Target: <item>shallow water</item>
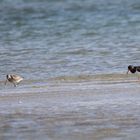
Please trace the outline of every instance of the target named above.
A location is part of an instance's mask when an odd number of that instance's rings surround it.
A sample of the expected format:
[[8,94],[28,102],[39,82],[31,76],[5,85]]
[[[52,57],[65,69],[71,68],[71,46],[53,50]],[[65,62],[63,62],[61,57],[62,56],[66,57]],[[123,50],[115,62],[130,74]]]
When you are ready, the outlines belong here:
[[70,139],[79,140],[91,139],[98,140],[118,140],[139,139],[140,123],[140,113],[139,109],[140,105],[140,82],[135,77],[123,75],[96,75],[92,77],[81,77],[77,80],[73,79],[73,77],[55,79],[50,79],[49,82],[42,81],[40,85],[38,80],[31,83],[27,81],[23,83],[16,88],[9,84],[8,83],[7,87],[2,86],[0,97],[0,139],[5,139],[22,140],[26,139],[57,140],[72,140]]

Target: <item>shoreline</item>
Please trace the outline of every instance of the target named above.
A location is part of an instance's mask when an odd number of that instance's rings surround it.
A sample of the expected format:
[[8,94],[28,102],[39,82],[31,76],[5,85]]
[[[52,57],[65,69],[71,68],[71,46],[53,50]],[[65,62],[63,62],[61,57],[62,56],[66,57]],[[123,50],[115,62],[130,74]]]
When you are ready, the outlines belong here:
[[139,138],[140,118],[140,113],[139,109],[140,105],[140,84],[135,77],[131,80],[130,77],[115,76],[111,78],[105,78],[104,76],[102,81],[101,78],[102,77],[90,80],[85,79],[80,81],[71,80],[53,80],[49,82],[38,85],[29,85],[25,89],[26,85],[22,84],[17,88],[8,87],[8,89],[4,89],[0,96],[0,121],[1,119],[0,128],[0,138],[3,139],[18,139],[16,138],[25,139],[38,139],[61,140],[65,139],[69,140],[73,139],[78,140],[90,139],[99,140],[104,139],[102,140],[111,139],[109,140],[118,139],[135,139]]

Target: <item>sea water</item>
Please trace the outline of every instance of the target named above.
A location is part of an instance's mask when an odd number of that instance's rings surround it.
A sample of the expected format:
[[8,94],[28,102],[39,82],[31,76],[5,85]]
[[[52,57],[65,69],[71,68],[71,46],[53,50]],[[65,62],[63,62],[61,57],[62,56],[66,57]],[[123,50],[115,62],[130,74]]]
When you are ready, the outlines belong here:
[[116,1],[108,0],[39,0],[1,0],[0,3],[0,77],[2,81],[6,74],[13,73],[20,74],[26,79],[42,79],[53,78],[61,76],[91,75],[113,73],[125,73],[129,64],[138,65],[140,64],[140,31],[140,0],[118,0]]
[[[136,65],[140,64],[140,0],[1,0],[0,3],[0,139],[13,140],[23,140],[27,139],[32,140],[94,140],[118,140],[139,139],[140,125],[140,100],[140,86],[136,77],[129,75],[125,75],[128,64]],[[5,75],[11,73],[19,74],[24,77],[24,81],[15,88],[12,84],[8,83],[4,86]]]

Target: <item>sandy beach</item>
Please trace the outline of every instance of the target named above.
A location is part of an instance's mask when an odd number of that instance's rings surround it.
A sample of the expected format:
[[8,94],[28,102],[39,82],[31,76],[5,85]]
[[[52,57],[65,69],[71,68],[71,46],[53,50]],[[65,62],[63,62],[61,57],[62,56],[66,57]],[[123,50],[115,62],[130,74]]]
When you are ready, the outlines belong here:
[[86,140],[84,139],[93,140],[124,140],[133,139],[138,140],[140,136],[139,132],[140,130],[140,82],[137,81],[136,77],[121,75],[108,75],[104,76],[94,76],[76,77],[78,78],[70,77],[65,78],[63,77],[53,79],[48,82],[43,82],[37,83],[37,81],[31,84],[31,82],[27,81],[24,82],[16,88],[9,84],[1,90],[0,99],[0,139],[21,140],[29,139],[32,140],[67,140]]

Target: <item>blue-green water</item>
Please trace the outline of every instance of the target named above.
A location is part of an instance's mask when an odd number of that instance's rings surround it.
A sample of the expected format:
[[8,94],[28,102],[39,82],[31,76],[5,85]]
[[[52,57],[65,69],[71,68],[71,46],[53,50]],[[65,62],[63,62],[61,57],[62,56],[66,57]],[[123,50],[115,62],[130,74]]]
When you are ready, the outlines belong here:
[[41,79],[53,77],[88,74],[107,73],[116,73],[125,72],[128,64],[140,64],[140,12],[140,0],[119,0],[115,1],[109,0],[40,0],[1,0],[0,3],[0,78],[2,79],[8,73],[17,73],[23,76],[27,79]]
[[[140,65],[140,1],[138,0],[1,0],[0,3],[0,139],[13,140],[70,140],[126,140],[133,139],[138,140],[140,136],[140,99],[140,84],[137,80],[137,75],[126,75],[127,67],[129,64]],[[5,75],[9,73],[14,73],[23,76],[25,80],[16,88],[10,83],[4,86]]]

